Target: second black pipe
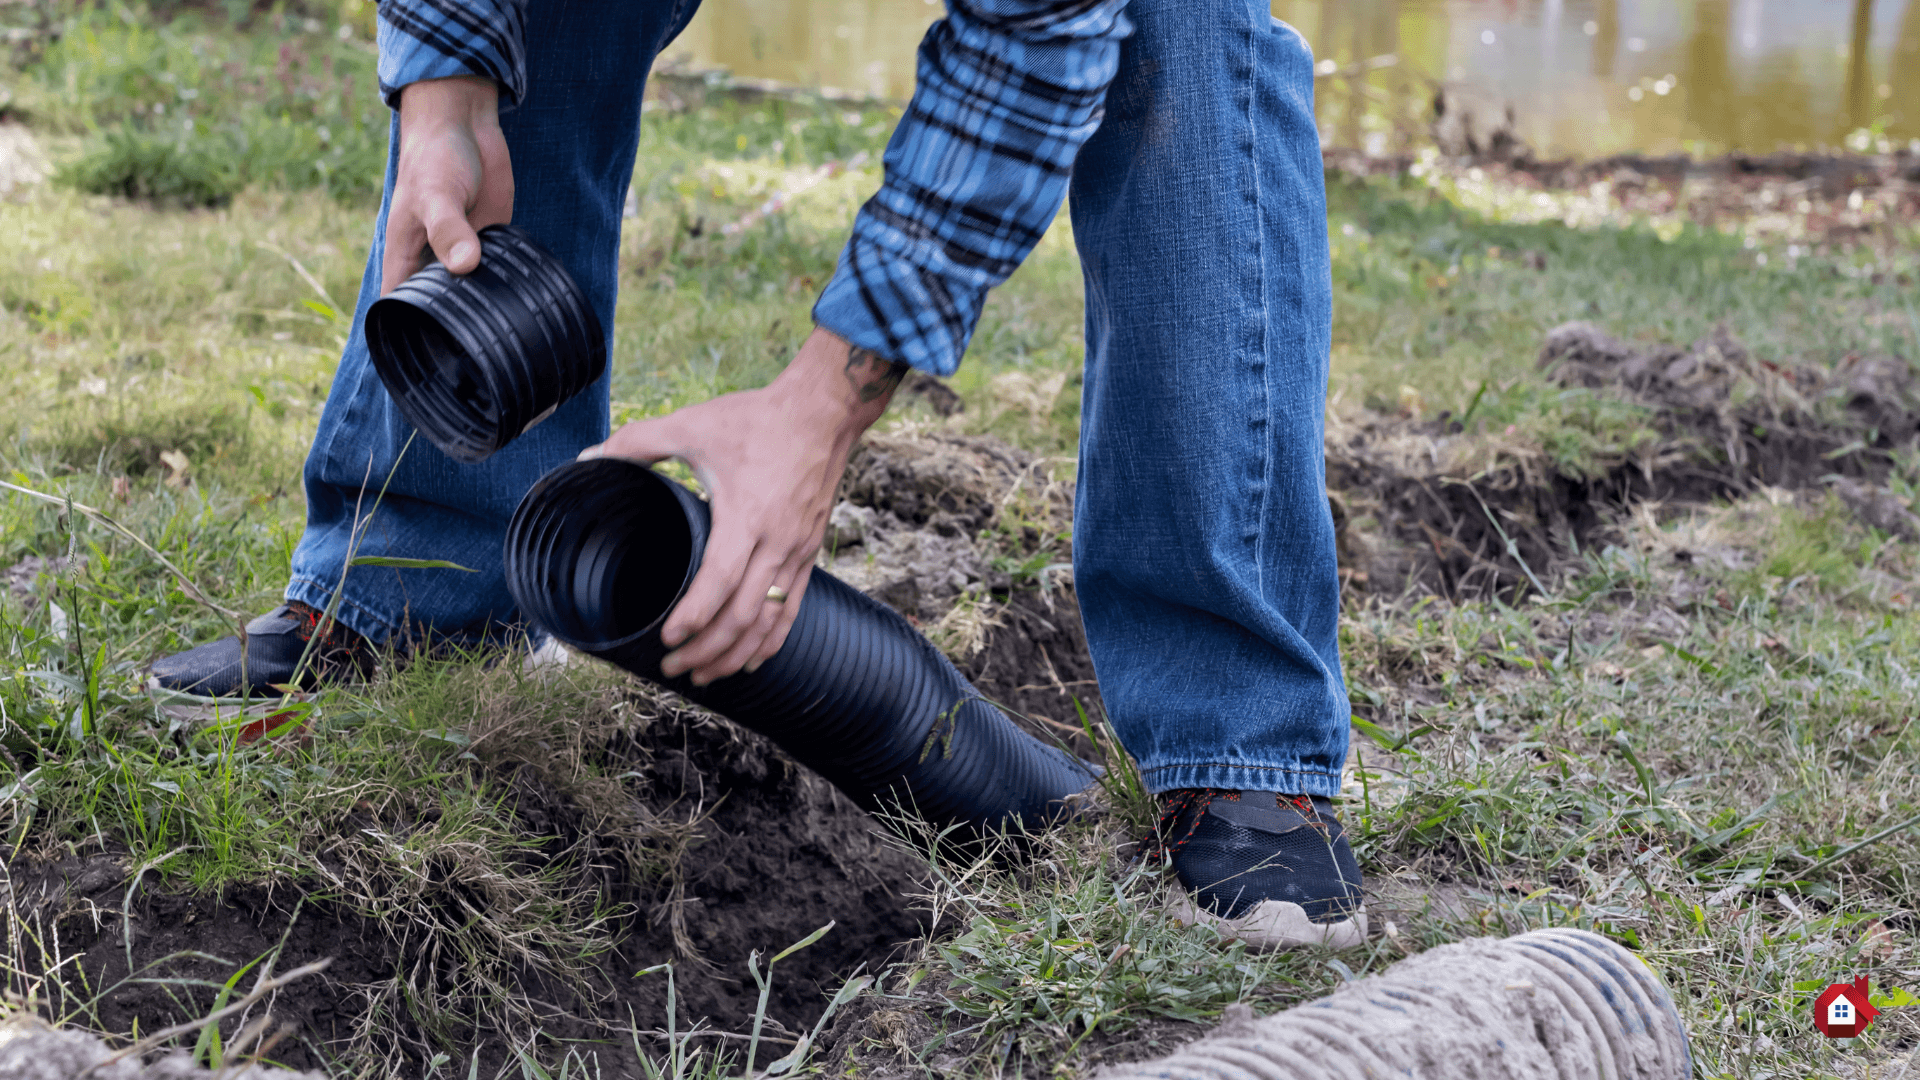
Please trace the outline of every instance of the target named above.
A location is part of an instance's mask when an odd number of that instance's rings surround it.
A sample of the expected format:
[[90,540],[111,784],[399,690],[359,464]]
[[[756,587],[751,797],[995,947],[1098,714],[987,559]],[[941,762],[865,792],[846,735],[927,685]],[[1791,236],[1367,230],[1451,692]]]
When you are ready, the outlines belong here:
[[508,583],[522,611],[564,643],[627,669],[765,735],[871,811],[897,803],[938,825],[1037,827],[1063,814],[1066,799],[1094,782],[1093,767],[1021,730],[976,691],[942,653],[893,610],[815,567],[783,649],[757,668],[696,688],[686,677],[663,678],[661,626],[698,571],[710,524],[708,505],[683,487],[636,463],[605,459],[566,465],[545,476],[524,498],[507,529],[505,560]]

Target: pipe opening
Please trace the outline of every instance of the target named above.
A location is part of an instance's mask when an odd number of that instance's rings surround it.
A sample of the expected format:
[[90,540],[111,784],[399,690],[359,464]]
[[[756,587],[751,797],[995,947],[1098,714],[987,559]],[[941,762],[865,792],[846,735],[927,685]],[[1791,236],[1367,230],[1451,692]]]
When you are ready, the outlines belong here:
[[587,650],[608,649],[654,630],[686,589],[696,567],[693,530],[684,507],[669,484],[644,466],[608,459],[574,467],[540,488],[541,509],[515,528],[531,558],[513,567],[516,576],[531,575],[540,588],[521,597],[530,615],[563,642]]
[[392,367],[394,377],[385,380],[390,388],[401,387],[395,398],[417,428],[433,430],[447,444],[441,447],[460,460],[478,460],[491,450],[491,433],[501,424],[501,409],[479,365],[451,332],[425,311],[405,304],[376,306],[367,314],[366,329],[370,353]]

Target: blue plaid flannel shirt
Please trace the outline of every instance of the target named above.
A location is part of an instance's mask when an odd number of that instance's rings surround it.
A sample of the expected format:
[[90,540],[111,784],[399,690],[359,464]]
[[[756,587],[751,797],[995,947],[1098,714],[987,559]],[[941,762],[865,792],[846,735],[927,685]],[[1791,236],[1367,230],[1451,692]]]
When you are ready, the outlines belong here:
[[[1064,199],[1073,160],[1101,121],[1106,91],[1116,72],[1120,43],[1131,31],[1122,0],[948,0],[948,16],[932,27],[918,50],[916,90],[884,154],[884,184],[860,211],[837,268],[814,307],[814,321],[856,345],[937,376],[955,371],[977,324],[987,291],[1007,278],[1038,242]],[[525,96],[525,0],[380,0],[378,34],[380,87],[389,104],[397,106],[399,89],[414,81],[459,75],[488,77],[500,86],[505,108]]]

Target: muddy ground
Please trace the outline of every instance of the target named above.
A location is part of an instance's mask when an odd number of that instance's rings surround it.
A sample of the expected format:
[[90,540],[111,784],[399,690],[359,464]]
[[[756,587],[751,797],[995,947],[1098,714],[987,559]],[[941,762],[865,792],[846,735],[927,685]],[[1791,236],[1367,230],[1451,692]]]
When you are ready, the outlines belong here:
[[[1882,486],[1892,453],[1914,445],[1920,417],[1910,368],[1888,357],[1851,356],[1834,369],[1762,360],[1725,333],[1655,349],[1623,343],[1583,323],[1548,334],[1539,362],[1552,381],[1618,396],[1642,407],[1652,439],[1573,471],[1523,441],[1445,415],[1428,420],[1363,410],[1329,418],[1328,473],[1345,581],[1357,594],[1513,598],[1544,587],[1613,535],[1636,504],[1677,508],[1769,489],[1840,501],[1877,529],[1920,538],[1920,517]],[[617,950],[592,959],[572,985],[527,970],[519,987],[550,1038],[607,1039],[666,1016],[665,983],[633,972],[668,958],[677,962],[680,1021],[739,1031],[752,1015],[757,993],[742,964],[749,950],[776,951],[834,920],[829,937],[782,962],[769,1010],[778,1038],[809,1028],[840,979],[902,957],[923,933],[920,862],[879,835],[875,821],[764,739],[634,683],[621,693],[639,718],[594,752],[626,772],[629,793],[658,820],[697,818],[675,875],[638,879],[613,858],[585,858],[577,884],[626,909]],[[1099,701],[1069,577],[1071,485],[1022,452],[986,438],[939,434],[871,438],[852,459],[822,560],[838,574],[898,609],[950,653],[988,698],[1006,704],[1031,731],[1091,750],[1075,737],[1077,707],[1098,716]],[[229,888],[217,896],[183,895],[111,854],[8,867],[10,926],[56,944],[69,983],[109,988],[86,1023],[107,1032],[147,1031],[210,1011],[215,990],[173,982],[121,983],[131,968],[149,977],[224,979],[235,966],[279,948],[278,971],[330,956],[333,966],[262,1003],[290,1032],[272,1056],[299,1069],[317,1067],[364,1030],[372,1009],[405,1010],[381,991],[401,969],[457,996],[458,968],[352,903],[289,881]],[[903,998],[859,1000],[834,1022],[821,1048],[828,1070],[886,1077],[954,1065],[982,1048],[943,1039],[938,976]],[[595,850],[582,810],[531,772],[513,778],[525,827],[565,851]],[[440,1044],[472,1046],[487,1075],[510,1060],[510,1048],[488,1029],[416,1030],[390,1060],[417,1072]],[[1088,1043],[1086,1062],[1150,1058],[1200,1033],[1197,1025],[1154,1023]]]
[[1433,159],[1404,154],[1375,156],[1349,149],[1330,148],[1323,154],[1327,171],[1350,176],[1412,176],[1492,191],[1535,192],[1550,199],[1550,214],[1556,218],[1611,220],[1621,224],[1649,220],[1686,221],[1705,228],[1739,229],[1755,240],[1797,244],[1811,250],[1864,246],[1875,251],[1899,249],[1920,210],[1920,155],[1907,146],[1880,153],[1786,152],[1762,155],[1734,154],[1704,160],[1682,155],[1655,157],[1633,154],[1587,160],[1542,160],[1526,152],[1487,155],[1484,150]]

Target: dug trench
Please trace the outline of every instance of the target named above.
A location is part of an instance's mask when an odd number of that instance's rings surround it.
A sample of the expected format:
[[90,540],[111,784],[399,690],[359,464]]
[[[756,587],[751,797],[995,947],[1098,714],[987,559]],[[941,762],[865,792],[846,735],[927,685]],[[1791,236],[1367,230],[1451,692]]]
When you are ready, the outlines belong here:
[[[571,786],[530,734],[480,756],[475,767],[511,795],[518,830],[537,859],[606,916],[605,950],[588,956],[522,957],[502,970],[463,953],[490,899],[487,886],[453,864],[420,867],[428,882],[404,903],[379,896],[353,851],[420,826],[365,805],[327,830],[342,839],[317,879],[247,882],[200,895],[132,863],[116,843],[52,860],[19,859],[4,868],[5,930],[16,965],[31,980],[51,976],[41,994],[91,1029],[125,1038],[201,1017],[245,992],[268,966],[280,973],[329,957],[326,971],[280,988],[257,1009],[219,1025],[226,1038],[266,1011],[289,1033],[269,1056],[296,1069],[375,1060],[393,1075],[424,1075],[438,1053],[462,1076],[475,1061],[484,1076],[518,1060],[503,1020],[548,1039],[631,1044],[633,1034],[667,1027],[667,977],[634,973],[670,960],[677,1026],[747,1031],[761,995],[747,968],[832,922],[826,936],[778,962],[765,1012],[770,1045],[781,1048],[810,1028],[847,975],[882,967],[926,933],[915,899],[927,866],[866,813],[762,737],[631,679],[586,704],[577,724],[606,734],[587,747],[585,764],[619,780],[625,815]],[[1087,648],[1065,573],[1071,489],[1027,455],[990,439],[873,437],[852,458],[823,558],[837,574],[892,605],[943,646],[980,690],[1041,737],[1090,752],[1076,717],[1100,715]]]
[[[463,1073],[471,1056],[486,1076],[515,1060],[502,1016],[554,1040],[630,1041],[629,1031],[662,1028],[668,1014],[665,978],[633,973],[672,960],[677,1023],[737,1032],[749,1026],[761,993],[745,967],[750,952],[767,957],[833,921],[827,936],[779,961],[766,1011],[777,1046],[810,1029],[841,980],[908,954],[926,932],[916,901],[926,866],[838,793],[763,739],[630,680],[616,685],[579,723],[605,733],[586,752],[631,810],[622,823],[527,752],[482,754],[476,765],[509,790],[530,850],[607,917],[606,949],[586,956],[522,958],[491,981],[511,1002],[479,993],[478,960],[422,926],[470,924],[489,899],[454,867],[426,867],[409,918],[327,880],[264,881],[197,896],[108,850],[7,867],[8,942],[25,966],[49,969],[92,1029],[126,1035],[205,1015],[238,966],[269,954],[279,972],[327,956],[333,966],[262,1003],[295,1032],[271,1056],[302,1069],[352,1057],[383,1059],[396,1074],[421,1075],[441,1052]],[[1769,490],[1835,501],[1882,531],[1920,537],[1920,518],[1883,485],[1894,454],[1913,451],[1920,420],[1910,367],[1892,357],[1848,356],[1832,367],[1759,358],[1723,332],[1682,347],[1629,345],[1583,323],[1549,333],[1540,355],[1546,379],[1628,407],[1631,434],[1574,462],[1517,432],[1489,430],[1473,416],[1428,418],[1368,410],[1329,415],[1326,458],[1344,581],[1352,594],[1395,604],[1420,596],[1515,599],[1555,581],[1612,538],[1636,505],[1672,509]],[[1093,757],[1078,718],[1101,710],[1070,581],[1072,484],[1026,454],[987,438],[936,434],[873,437],[856,452],[832,516],[822,563],[910,618],[1027,729]],[[913,1010],[863,999],[841,1012],[818,1048],[832,1071],[898,1072],[901,1048],[928,1042],[938,1027],[937,978],[924,982]],[[1109,1048],[1108,1062],[1162,1054],[1200,1029],[1146,1024]],[[389,834],[402,825],[371,813],[332,824],[345,839]]]
[[1391,597],[1425,593],[1452,599],[1515,598],[1545,589],[1581,562],[1582,554],[1614,542],[1633,507],[1650,505],[1663,514],[1768,490],[1801,498],[1836,498],[1864,523],[1891,535],[1920,538],[1920,518],[1884,484],[1899,454],[1913,452],[1920,429],[1920,401],[1911,365],[1894,356],[1848,355],[1833,366],[1760,358],[1722,329],[1684,347],[1629,345],[1586,322],[1558,326],[1546,336],[1538,360],[1546,380],[1568,392],[1620,407],[1612,429],[1576,453],[1557,451],[1536,434],[1488,429],[1486,422],[1443,413],[1431,419],[1369,411],[1330,414],[1325,450],[1343,577],[1355,591]]

